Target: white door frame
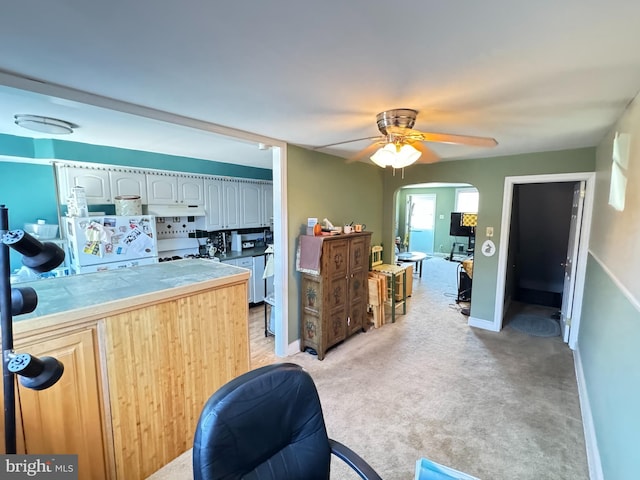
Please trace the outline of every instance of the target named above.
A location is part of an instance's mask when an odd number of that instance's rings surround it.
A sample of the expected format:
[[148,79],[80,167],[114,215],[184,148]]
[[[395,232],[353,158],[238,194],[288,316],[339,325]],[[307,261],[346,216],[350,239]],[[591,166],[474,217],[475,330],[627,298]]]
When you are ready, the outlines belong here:
[[272,175],[274,190],[273,201],[274,223],[273,227],[275,252],[274,253],[274,262],[275,328],[275,354],[279,357],[288,357],[297,345],[289,347],[288,322],[288,309],[289,253],[287,202],[287,151],[286,143],[273,147],[273,166]]
[[573,302],[573,311],[568,345],[572,349],[577,348],[577,343],[582,306],[582,302],[585,280],[589,238],[592,218],[595,186],[595,172],[577,172],[573,173],[534,175],[505,177],[502,212],[500,245],[498,251],[497,282],[496,286],[494,318],[491,330],[499,332],[502,328],[504,312],[504,299],[508,251],[513,193],[513,188],[515,184],[572,182],[586,181],[586,188],[584,201],[583,220],[580,230],[580,240],[577,259],[575,283],[575,294]]
[[575,295],[575,277],[577,256],[580,239],[580,229],[584,216],[584,210],[583,212],[586,181],[574,183],[570,225],[568,243],[565,262],[564,262],[562,302],[560,312],[560,322],[561,332],[564,342],[567,343],[569,338],[573,304],[573,299]]

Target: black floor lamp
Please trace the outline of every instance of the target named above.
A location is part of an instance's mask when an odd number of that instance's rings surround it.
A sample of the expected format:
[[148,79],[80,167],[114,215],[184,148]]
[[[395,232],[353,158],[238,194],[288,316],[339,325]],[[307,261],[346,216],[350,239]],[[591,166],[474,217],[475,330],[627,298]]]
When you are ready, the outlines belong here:
[[13,316],[31,312],[37,307],[37,295],[34,289],[30,287],[12,288],[10,282],[9,248],[13,248],[23,255],[22,264],[41,274],[60,266],[64,259],[64,251],[52,242],[43,243],[21,230],[9,231],[8,210],[4,205],[0,205],[0,304],[3,363],[5,450],[7,454],[16,454],[16,429],[14,376],[19,374],[21,385],[36,390],[46,389],[56,383],[63,374],[63,364],[53,357],[38,358],[27,353],[16,354],[13,350]]

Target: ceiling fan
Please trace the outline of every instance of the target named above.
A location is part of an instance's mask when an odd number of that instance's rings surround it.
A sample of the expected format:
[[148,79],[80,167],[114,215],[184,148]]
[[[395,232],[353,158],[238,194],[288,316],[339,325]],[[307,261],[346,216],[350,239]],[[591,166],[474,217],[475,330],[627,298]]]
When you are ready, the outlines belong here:
[[377,125],[381,135],[362,138],[335,143],[317,147],[316,150],[364,140],[375,140],[372,144],[356,154],[348,161],[356,161],[368,156],[375,163],[382,167],[391,166],[395,168],[403,168],[419,160],[420,163],[432,163],[441,159],[437,154],[421,142],[431,142],[484,147],[495,147],[498,143],[494,138],[440,133],[424,132],[413,129],[419,111],[413,109],[401,108],[381,112],[376,115]]

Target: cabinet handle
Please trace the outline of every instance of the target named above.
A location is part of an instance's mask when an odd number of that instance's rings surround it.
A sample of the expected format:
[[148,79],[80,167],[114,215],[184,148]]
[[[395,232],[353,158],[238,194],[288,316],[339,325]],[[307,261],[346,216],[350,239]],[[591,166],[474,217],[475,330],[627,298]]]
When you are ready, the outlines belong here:
[[350,317],[347,317],[347,325],[350,326],[350,319],[351,321]]

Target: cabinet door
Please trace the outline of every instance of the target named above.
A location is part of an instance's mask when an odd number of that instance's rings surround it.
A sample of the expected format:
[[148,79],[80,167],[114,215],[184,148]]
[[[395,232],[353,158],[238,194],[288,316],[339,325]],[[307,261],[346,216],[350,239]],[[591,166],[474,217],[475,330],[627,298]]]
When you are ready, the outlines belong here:
[[109,172],[106,170],[76,167],[64,167],[61,169],[65,178],[59,196],[64,203],[71,193],[71,189],[75,186],[84,186],[87,204],[108,204],[113,202],[110,187]]
[[254,228],[262,226],[261,201],[262,196],[260,183],[252,181],[244,181],[239,183],[240,205],[240,228]]
[[236,260],[236,264],[238,267],[245,268],[251,271],[251,277],[249,280],[248,297],[247,299],[249,304],[255,301],[253,295],[253,290],[252,285],[253,279],[253,257],[243,257],[245,258],[240,258]]
[[368,301],[368,283],[369,252],[370,236],[366,235],[351,238],[349,245],[349,270],[348,275],[349,285],[348,312],[347,327],[348,335],[355,333],[366,325],[367,318],[366,313],[366,308]]
[[224,228],[223,190],[223,181],[220,179],[207,179],[205,182],[205,202],[206,222],[205,229],[211,231],[216,230],[220,230]]
[[176,182],[177,180],[178,197],[179,203],[183,203],[187,205],[193,205],[204,206],[204,182],[203,178],[189,177],[182,177],[178,176]]
[[146,178],[148,201],[149,204],[165,204],[163,205],[179,203],[178,202],[177,176],[147,174]]
[[144,173],[140,173],[124,170],[113,170],[109,172],[110,180],[110,187],[113,197],[124,195],[135,195],[140,196],[141,202],[143,204],[147,204],[148,200],[147,195],[146,176]]
[[231,229],[240,227],[239,187],[239,181],[235,180],[225,180],[223,183],[223,197],[224,219],[224,228]]
[[349,263],[348,250],[348,241],[344,239],[327,242],[326,252],[323,252],[323,256],[328,253],[326,261],[326,287],[324,291],[323,305],[326,310],[325,313],[328,323],[326,326],[326,349],[347,337],[348,303],[348,267]]
[[273,219],[273,183],[263,183],[261,187],[262,201],[262,226],[268,227],[272,225]]
[[21,408],[26,454],[78,454],[79,479],[108,479],[105,451],[105,428],[101,411],[101,395],[99,389],[95,329],[90,329],[35,343],[17,344],[15,349],[39,356],[53,356],[64,364],[64,372],[60,380],[47,390],[37,391],[18,386],[18,392]]
[[348,335],[353,334],[360,330],[366,325],[367,317],[366,307],[368,302],[368,290],[367,286],[368,276],[368,271],[357,271],[349,275],[349,309],[347,321],[347,329]]
[[253,288],[253,302],[256,303],[263,301],[266,295],[266,282],[263,277],[265,265],[265,255],[253,257],[252,281],[251,281]]

